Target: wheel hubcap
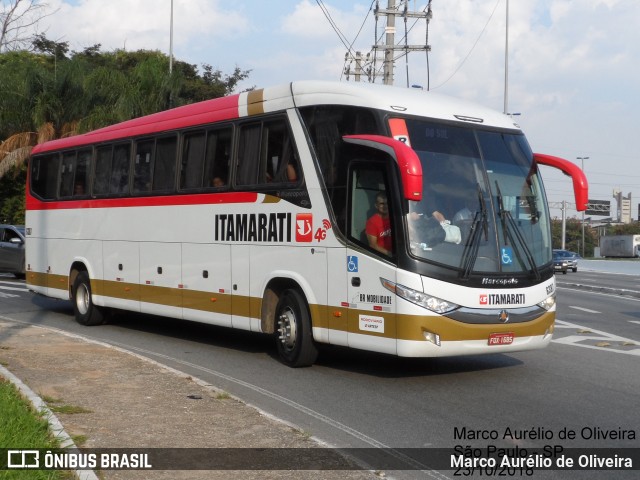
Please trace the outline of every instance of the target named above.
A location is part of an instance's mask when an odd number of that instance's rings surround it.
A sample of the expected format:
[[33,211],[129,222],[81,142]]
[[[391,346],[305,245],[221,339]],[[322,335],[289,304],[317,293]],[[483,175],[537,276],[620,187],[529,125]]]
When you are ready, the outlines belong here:
[[90,295],[87,286],[83,284],[78,286],[76,293],[76,304],[78,311],[81,315],[85,315],[89,311],[90,299]]
[[295,316],[294,312],[290,308],[286,307],[278,319],[278,327],[279,339],[284,347],[289,350],[293,349],[295,345],[297,334]]

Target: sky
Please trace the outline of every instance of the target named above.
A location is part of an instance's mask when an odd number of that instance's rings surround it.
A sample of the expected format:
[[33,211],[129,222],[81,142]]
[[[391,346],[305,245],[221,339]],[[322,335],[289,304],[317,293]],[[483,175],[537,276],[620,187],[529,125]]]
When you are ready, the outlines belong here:
[[[589,199],[611,200],[612,216],[616,216],[615,188],[632,197],[632,218],[637,219],[640,200],[640,154],[633,146],[640,129],[634,120],[640,109],[640,1],[633,0],[432,0],[433,17],[429,24],[429,72],[425,52],[416,52],[395,62],[395,86],[406,88],[407,83],[437,92],[463,98],[503,111],[505,102],[505,47],[508,3],[508,68],[507,109],[524,131],[534,151],[563,157],[584,167],[590,186]],[[376,23],[372,10],[376,0],[173,0],[173,52],[176,59],[197,65],[208,64],[229,74],[237,66],[252,73],[239,88],[262,87],[304,79],[348,81],[344,71],[347,46],[366,54],[384,30],[384,16]],[[46,0],[50,14],[38,24],[50,40],[69,42],[72,51],[100,43],[104,52],[122,47],[128,50],[154,49],[169,53],[170,39],[171,0]],[[560,217],[559,202],[574,202],[570,178],[543,166],[543,174],[553,217]],[[408,19],[409,45],[425,44],[426,22]],[[428,0],[409,0],[409,11],[424,11]],[[396,19],[396,43],[404,37],[404,20]],[[570,205],[566,216],[580,218],[580,214]],[[380,0],[380,8],[386,8],[388,0]],[[334,29],[324,13],[329,13]]]

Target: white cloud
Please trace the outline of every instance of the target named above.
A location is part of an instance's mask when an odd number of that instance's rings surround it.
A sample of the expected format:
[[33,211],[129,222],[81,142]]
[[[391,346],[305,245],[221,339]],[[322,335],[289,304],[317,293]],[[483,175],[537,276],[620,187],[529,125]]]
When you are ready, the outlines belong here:
[[[47,37],[61,41],[69,41],[73,50],[79,50],[98,43],[106,50],[124,47],[128,50],[147,49],[158,49],[168,53],[170,40],[170,24],[171,10],[169,1],[161,2],[154,0],[85,0],[73,5],[61,0],[54,0],[50,2],[52,10],[59,10],[46,20],[50,23],[47,32]],[[240,35],[248,29],[248,19],[238,12],[221,7],[221,2],[209,0],[175,0],[173,12],[174,22],[174,48],[190,48],[194,45],[226,42],[230,38]]]

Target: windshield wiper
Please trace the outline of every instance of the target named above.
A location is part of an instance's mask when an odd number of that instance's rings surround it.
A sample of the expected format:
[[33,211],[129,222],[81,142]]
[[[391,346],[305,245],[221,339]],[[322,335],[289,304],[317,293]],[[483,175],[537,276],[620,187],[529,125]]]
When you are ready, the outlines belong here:
[[480,227],[485,234],[485,241],[488,240],[488,217],[486,203],[479,182],[477,190],[480,209],[475,213],[471,230],[471,234],[468,238],[463,252],[461,265],[463,269],[462,279],[467,279],[470,275],[477,256],[480,244],[481,232]]
[[[499,209],[499,216],[501,220],[503,231],[503,237],[506,245],[508,245],[508,240],[515,245],[514,238],[514,234],[517,242],[521,247],[536,277],[536,280],[540,280],[541,276],[538,268],[535,263],[535,260],[526,242],[514,220],[510,211],[504,208],[503,198],[501,192],[498,182],[495,182]],[[520,249],[515,249],[515,251],[519,261],[522,262],[520,255]]]

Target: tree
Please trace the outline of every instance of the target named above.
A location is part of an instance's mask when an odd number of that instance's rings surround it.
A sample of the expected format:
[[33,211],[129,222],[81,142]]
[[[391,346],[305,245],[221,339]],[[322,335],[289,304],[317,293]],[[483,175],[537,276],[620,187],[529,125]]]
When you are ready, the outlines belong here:
[[3,0],[0,4],[0,53],[12,51],[22,50],[29,47],[37,34],[37,26],[39,21],[52,13],[46,14],[48,4],[33,0]]
[[611,226],[607,230],[607,235],[632,235],[630,234],[636,235],[640,234],[640,222],[633,222],[628,224]]
[[[566,222],[565,249],[583,254],[582,241],[582,221],[576,218],[568,218]],[[585,227],[584,234],[584,257],[592,257],[594,253],[594,248],[598,243],[597,234],[595,230],[590,227]],[[562,248],[562,221],[557,219],[553,219],[551,224],[552,232],[552,242],[553,248],[558,249]]]
[[[99,43],[78,52],[70,52],[68,43],[49,40],[43,34],[32,37],[31,51],[12,49],[4,52],[0,49],[0,154],[0,220],[16,223],[24,222],[24,186],[26,175],[26,161],[33,146],[44,141],[76,134],[177,106],[222,96],[233,92],[240,81],[246,79],[251,71],[238,68],[228,75],[207,65],[203,66],[204,73],[200,74],[196,65],[177,61],[170,76],[168,56],[161,52],[142,50],[131,52],[120,50],[101,52]],[[15,7],[18,1],[14,1],[10,3]]]

